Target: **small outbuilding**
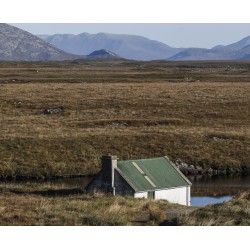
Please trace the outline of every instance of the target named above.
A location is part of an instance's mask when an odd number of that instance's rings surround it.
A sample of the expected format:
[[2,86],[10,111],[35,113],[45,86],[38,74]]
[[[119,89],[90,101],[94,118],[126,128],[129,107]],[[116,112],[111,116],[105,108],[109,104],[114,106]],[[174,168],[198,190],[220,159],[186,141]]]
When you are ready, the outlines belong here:
[[190,204],[190,189],[192,184],[168,158],[167,156],[163,157],[144,159],[134,160],[118,161],[117,157],[109,154],[101,158],[102,164],[102,168],[98,174],[89,184],[86,188],[88,193],[100,192],[124,195],[130,195],[136,198],[142,198],[161,199],[166,200],[172,203],[176,203],[189,206]]

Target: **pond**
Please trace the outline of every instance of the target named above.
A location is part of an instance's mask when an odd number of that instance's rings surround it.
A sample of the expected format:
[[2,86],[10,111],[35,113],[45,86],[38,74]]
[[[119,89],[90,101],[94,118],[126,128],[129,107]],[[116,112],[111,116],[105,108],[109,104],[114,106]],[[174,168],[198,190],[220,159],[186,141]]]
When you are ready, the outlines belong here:
[[205,205],[220,203],[231,200],[233,196],[225,196],[219,197],[203,196],[194,197],[196,196],[192,197],[191,198],[191,206],[207,206]]
[[246,176],[238,175],[240,176],[187,176],[192,183],[191,192],[191,205],[194,206],[206,206],[204,205],[219,203],[230,200],[235,195],[240,192],[250,190],[250,175]]

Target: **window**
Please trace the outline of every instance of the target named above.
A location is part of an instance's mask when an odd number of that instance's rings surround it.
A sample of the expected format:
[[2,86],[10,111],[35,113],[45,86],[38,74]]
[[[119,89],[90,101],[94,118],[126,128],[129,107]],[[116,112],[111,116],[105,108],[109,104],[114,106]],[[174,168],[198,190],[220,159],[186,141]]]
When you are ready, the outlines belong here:
[[148,191],[148,198],[151,199],[155,199],[155,191]]

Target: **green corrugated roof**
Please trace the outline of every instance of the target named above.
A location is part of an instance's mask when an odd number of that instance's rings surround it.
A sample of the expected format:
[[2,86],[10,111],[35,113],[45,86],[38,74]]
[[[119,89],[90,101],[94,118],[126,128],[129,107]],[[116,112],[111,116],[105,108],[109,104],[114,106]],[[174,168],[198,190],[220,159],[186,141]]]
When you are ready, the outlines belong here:
[[138,191],[142,191],[160,189],[176,187],[181,186],[186,186],[190,184],[186,178],[172,166],[170,162],[164,157],[160,157],[158,158],[144,159],[136,160],[118,161],[117,167],[122,173],[126,178],[127,181]]

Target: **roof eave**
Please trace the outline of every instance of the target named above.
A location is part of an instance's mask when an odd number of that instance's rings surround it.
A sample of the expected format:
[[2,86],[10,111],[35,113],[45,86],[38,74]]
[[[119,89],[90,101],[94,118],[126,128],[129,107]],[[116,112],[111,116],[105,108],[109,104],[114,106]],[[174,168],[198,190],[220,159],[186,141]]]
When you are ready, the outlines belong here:
[[188,187],[191,185],[186,185],[184,186],[178,186],[163,188],[154,189],[146,190],[142,190],[138,191],[140,190],[136,191],[138,193],[152,191],[158,191],[172,189],[179,188]]
[[171,162],[167,156],[164,156],[165,160],[169,162],[171,165],[181,176],[191,187],[192,185],[192,184],[184,174],[174,165],[172,161]]

